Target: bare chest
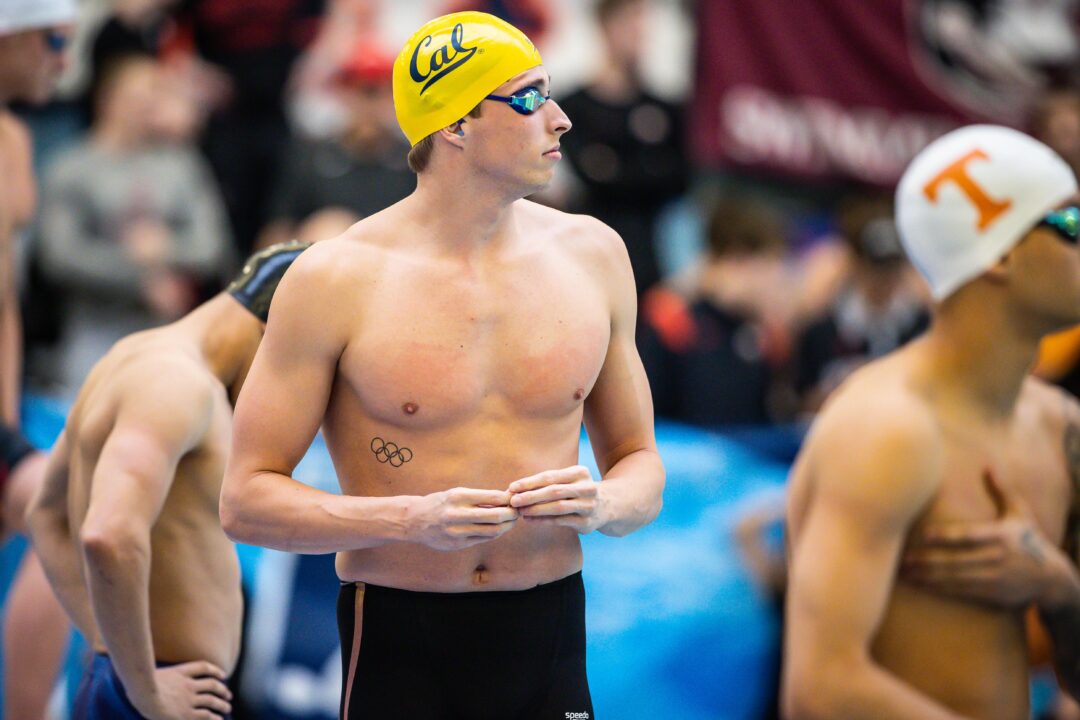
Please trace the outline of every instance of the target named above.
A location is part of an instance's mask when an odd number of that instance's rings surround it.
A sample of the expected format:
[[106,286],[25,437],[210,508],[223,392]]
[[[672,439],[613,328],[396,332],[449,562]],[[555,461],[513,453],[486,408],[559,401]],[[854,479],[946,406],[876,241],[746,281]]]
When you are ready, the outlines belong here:
[[562,416],[579,406],[594,384],[604,362],[610,337],[610,314],[604,293],[582,273],[569,268],[563,270],[519,268],[492,282],[434,276],[416,278],[417,282],[390,281],[372,295],[368,306],[357,310],[363,318],[339,365],[339,372],[367,415],[397,423],[407,418],[414,427],[437,427],[475,415],[484,407],[501,406],[520,416],[541,417]]
[[952,439],[947,446],[940,489],[919,524],[931,521],[988,520],[996,517],[998,510],[984,480],[986,473],[992,473],[999,485],[1023,499],[1029,507],[1038,525],[1053,542],[1060,543],[1064,535],[1071,495],[1061,438],[1048,436],[1040,427],[1017,427],[1006,433],[974,434]]

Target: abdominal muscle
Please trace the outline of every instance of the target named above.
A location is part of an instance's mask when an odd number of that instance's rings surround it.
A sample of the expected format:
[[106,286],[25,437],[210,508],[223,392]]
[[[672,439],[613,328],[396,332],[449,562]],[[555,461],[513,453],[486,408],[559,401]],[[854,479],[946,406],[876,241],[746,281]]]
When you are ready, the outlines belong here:
[[882,667],[906,683],[965,717],[981,720],[1025,720],[1029,717],[1028,666],[1023,621],[1019,614],[955,601],[928,593],[900,582],[895,587],[886,615],[872,646],[873,659]]
[[[351,422],[348,434],[339,437],[329,421],[323,429],[345,494],[364,496],[421,496],[457,487],[504,490],[516,480],[544,471],[572,466],[578,462],[581,407],[559,418],[477,418],[452,428],[440,427],[425,431],[403,427],[389,432],[382,423],[379,431],[387,440],[412,450],[412,460],[397,467],[378,462],[367,444],[377,431],[362,429],[370,421]],[[574,529],[518,518],[512,530],[499,538],[456,551],[441,551],[413,542],[397,542],[374,548],[338,553],[337,572],[344,582],[356,581],[417,591],[460,592],[483,590],[519,590],[558,580],[580,570],[583,562],[578,532]]]

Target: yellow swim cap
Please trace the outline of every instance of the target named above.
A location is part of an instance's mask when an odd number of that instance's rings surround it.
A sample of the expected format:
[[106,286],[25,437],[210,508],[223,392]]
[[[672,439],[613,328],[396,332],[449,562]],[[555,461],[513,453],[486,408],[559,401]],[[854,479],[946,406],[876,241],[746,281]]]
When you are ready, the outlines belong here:
[[393,64],[393,95],[398,122],[412,146],[427,136],[463,118],[491,92],[515,75],[542,63],[540,55],[529,39],[517,28],[491,14],[469,11],[445,15],[426,23],[409,38]]

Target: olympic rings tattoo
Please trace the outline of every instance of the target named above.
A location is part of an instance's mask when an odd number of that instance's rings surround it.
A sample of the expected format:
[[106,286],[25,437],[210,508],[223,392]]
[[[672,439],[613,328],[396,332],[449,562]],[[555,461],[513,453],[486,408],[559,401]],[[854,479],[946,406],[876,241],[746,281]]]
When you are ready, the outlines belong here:
[[388,463],[394,467],[399,467],[413,458],[413,452],[408,448],[404,447],[400,447],[396,444],[391,442],[385,442],[381,437],[375,437],[371,442],[370,448],[380,463]]

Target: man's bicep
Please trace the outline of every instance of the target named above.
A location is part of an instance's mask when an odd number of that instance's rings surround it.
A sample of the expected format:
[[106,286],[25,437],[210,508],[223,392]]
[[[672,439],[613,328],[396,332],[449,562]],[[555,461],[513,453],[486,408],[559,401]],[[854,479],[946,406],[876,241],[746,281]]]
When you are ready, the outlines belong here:
[[[812,431],[808,444],[812,448],[802,471],[813,474],[814,483],[802,526],[795,528],[789,592],[789,648],[793,669],[810,674],[823,664],[835,659],[863,658],[881,622],[894,584],[898,559],[910,528],[936,494],[942,458],[934,426],[911,404],[874,399],[843,407],[822,421],[820,432]],[[868,403],[879,403],[884,417],[894,418],[887,423],[867,424],[865,417]]]
[[628,453],[643,449],[655,449],[655,441],[652,400],[645,372],[633,343],[613,338],[600,374],[585,404],[584,419],[589,438],[601,473],[605,472]]
[[270,471],[289,474],[305,453],[320,425],[328,402],[338,362],[344,343],[334,324],[312,316],[313,307],[302,300],[300,283],[286,284],[291,278],[287,274],[274,300],[265,334],[237,403],[234,422],[232,458],[246,472]]
[[585,404],[585,423],[598,465],[602,473],[627,453],[642,449],[655,449],[654,411],[649,382],[636,346],[636,324],[637,302],[633,275],[625,247],[617,234],[604,225],[601,231],[605,234],[608,246],[604,250],[603,276],[610,309],[610,333],[609,346],[597,380]]
[[788,602],[789,646],[794,668],[809,669],[824,660],[866,652],[883,616],[894,582],[896,564],[905,534],[889,523],[864,515],[857,515],[841,504],[824,501],[817,504],[808,515],[792,559]]

